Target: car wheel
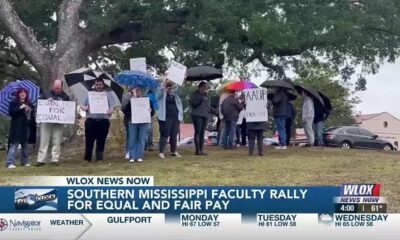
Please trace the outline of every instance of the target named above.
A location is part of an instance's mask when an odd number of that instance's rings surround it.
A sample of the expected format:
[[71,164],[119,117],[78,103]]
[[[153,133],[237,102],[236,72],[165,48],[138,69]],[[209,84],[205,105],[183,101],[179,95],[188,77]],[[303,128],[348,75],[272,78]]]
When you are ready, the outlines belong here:
[[345,141],[341,142],[343,143],[340,143],[339,147],[343,149],[350,149],[351,148],[351,144],[349,142]]
[[383,150],[386,151],[392,151],[393,150],[391,145],[390,144],[386,144],[383,146]]

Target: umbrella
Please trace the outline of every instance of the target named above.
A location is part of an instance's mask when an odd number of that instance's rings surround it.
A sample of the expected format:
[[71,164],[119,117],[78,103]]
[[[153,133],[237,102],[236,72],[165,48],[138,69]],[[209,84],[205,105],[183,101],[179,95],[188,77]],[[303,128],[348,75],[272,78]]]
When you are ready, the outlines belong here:
[[228,81],[224,83],[220,86],[217,88],[217,92],[220,93],[226,89],[226,86],[234,82],[238,82],[234,80],[229,80],[231,81]]
[[207,81],[223,77],[221,71],[214,67],[208,66],[197,66],[195,67],[189,68],[187,71],[187,75],[186,80],[189,81],[198,81],[205,80]]
[[321,106],[324,106],[324,102],[323,100],[317,91],[311,88],[301,85],[295,85],[296,90],[300,93],[303,91],[307,92],[311,97],[318,101],[323,105]]
[[[291,91],[287,91],[287,93],[289,101],[293,101],[297,99],[297,94],[295,92]],[[274,93],[268,93],[267,96],[269,100],[272,100],[274,96]]]
[[40,90],[41,89],[32,82],[33,81],[27,80],[19,80],[10,83],[0,91],[0,114],[4,115],[5,116],[9,116],[9,106],[10,102],[14,100],[16,96],[15,95],[17,89],[22,88],[26,89],[31,103],[35,104],[39,96]]
[[290,82],[278,80],[266,80],[268,81],[264,81],[260,86],[262,87],[269,88],[277,88],[279,87],[294,90],[293,86]]
[[103,71],[95,70],[88,68],[81,68],[66,74],[65,77],[67,85],[70,87],[75,97],[77,98],[78,102],[83,103],[87,95],[88,91],[92,90],[92,87],[96,79],[102,79],[108,88],[113,94],[114,101],[117,105],[117,106],[121,105],[122,96],[124,91],[122,86],[117,83],[109,74]]
[[241,91],[246,89],[257,88],[258,88],[258,86],[251,82],[247,81],[235,81],[230,83],[225,86],[225,89],[235,91]]
[[137,87],[142,88],[146,88],[155,89],[159,87],[160,83],[154,77],[149,74],[139,71],[129,71],[127,70],[122,72],[115,76],[115,80],[121,84],[136,88]]
[[329,113],[332,109],[332,106],[329,98],[325,95],[319,91],[318,92],[324,103],[325,110],[326,109]]

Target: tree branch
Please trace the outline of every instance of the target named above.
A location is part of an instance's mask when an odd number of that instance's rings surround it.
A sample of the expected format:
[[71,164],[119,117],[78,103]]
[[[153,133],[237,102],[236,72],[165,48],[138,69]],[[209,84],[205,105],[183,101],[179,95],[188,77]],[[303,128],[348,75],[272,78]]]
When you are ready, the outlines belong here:
[[45,65],[45,56],[48,52],[37,40],[33,30],[25,25],[18,16],[10,2],[7,0],[0,0],[0,20],[2,21],[5,28],[18,45],[21,50],[35,67],[37,69],[42,69]]
[[58,29],[57,50],[63,51],[63,49],[67,47],[71,41],[77,39],[71,36],[76,36],[79,26],[79,10],[82,4],[82,0],[63,0],[60,6],[60,10],[58,12]]

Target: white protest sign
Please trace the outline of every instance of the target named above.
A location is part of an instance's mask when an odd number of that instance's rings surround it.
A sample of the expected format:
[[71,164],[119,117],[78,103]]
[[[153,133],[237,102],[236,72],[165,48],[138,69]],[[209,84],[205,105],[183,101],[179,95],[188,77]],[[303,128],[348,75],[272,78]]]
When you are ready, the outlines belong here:
[[252,89],[244,90],[246,105],[246,122],[251,122],[268,121],[268,110],[267,106],[268,102],[267,95],[267,89],[264,89],[260,88],[258,89]]
[[107,92],[89,92],[88,94],[89,106],[89,110],[91,114],[106,114],[109,110],[107,94]]
[[151,121],[150,102],[148,97],[144,97],[142,98],[131,98],[131,122],[135,124],[136,123],[150,123]]
[[183,65],[175,61],[172,61],[169,67],[167,77],[170,80],[178,84],[179,85],[183,85],[187,68]]
[[130,70],[135,71],[147,72],[146,58],[142,57],[143,58],[134,58],[130,59]]
[[38,100],[37,107],[36,122],[41,123],[50,123],[71,124],[75,124],[76,102],[70,101],[62,101]]
[[237,120],[237,125],[241,125],[243,121],[243,120],[246,116],[246,111],[244,110],[242,110],[239,115],[238,122]]

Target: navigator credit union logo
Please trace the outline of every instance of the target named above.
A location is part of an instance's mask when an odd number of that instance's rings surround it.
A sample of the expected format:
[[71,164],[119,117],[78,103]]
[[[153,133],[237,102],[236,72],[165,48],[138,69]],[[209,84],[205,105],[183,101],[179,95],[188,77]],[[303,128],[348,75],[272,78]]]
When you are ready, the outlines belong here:
[[2,218],[0,218],[0,231],[5,231],[7,229],[8,225],[8,224],[7,220],[6,220]]
[[32,211],[58,211],[58,200],[57,193],[56,189],[36,189],[27,188],[23,189],[15,189],[15,210]]

